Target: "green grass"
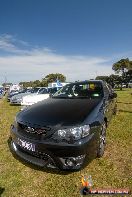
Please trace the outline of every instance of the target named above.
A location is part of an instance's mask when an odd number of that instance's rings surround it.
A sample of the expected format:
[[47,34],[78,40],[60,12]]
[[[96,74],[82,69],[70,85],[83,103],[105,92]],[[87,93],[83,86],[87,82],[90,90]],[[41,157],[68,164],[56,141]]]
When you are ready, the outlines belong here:
[[95,159],[84,169],[80,171],[67,174],[63,172],[57,173],[57,172],[41,170],[29,167],[29,165],[22,163],[14,158],[9,150],[8,143],[8,139],[10,135],[10,126],[14,119],[15,115],[20,108],[16,106],[11,106],[7,103],[6,99],[0,100],[0,187],[5,189],[2,196],[17,197],[31,197],[36,196],[41,197],[53,197],[80,196],[81,180],[81,175],[91,175],[93,182],[93,188],[128,188],[132,190],[132,124],[132,95],[130,94],[131,90],[126,88],[124,91],[117,91],[118,97],[118,111],[116,116],[114,116],[111,122],[107,131],[107,144],[105,153],[103,157],[99,159]]

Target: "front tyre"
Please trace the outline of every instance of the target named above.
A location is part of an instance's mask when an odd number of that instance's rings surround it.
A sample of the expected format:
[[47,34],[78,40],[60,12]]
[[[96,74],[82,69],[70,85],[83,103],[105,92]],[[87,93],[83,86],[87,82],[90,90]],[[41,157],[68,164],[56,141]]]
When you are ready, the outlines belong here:
[[101,130],[99,140],[99,146],[97,152],[97,157],[102,157],[104,153],[105,149],[106,141],[106,123],[104,122],[101,127]]

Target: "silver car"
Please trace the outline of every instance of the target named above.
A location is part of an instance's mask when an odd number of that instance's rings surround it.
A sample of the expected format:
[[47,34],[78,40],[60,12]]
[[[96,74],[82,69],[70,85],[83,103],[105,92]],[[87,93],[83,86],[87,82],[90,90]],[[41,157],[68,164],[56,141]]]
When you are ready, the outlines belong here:
[[41,88],[39,87],[35,87],[37,88],[33,88],[29,90],[28,89],[25,93],[21,93],[13,96],[10,100],[10,104],[16,105],[20,105],[22,100],[23,96],[29,95],[34,93],[38,93]]

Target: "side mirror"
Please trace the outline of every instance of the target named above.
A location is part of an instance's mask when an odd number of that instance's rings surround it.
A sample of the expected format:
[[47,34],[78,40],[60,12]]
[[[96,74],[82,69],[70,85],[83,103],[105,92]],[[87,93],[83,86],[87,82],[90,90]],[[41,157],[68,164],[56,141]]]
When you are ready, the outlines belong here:
[[113,93],[108,96],[110,97],[108,98],[113,99],[117,97],[117,94],[115,93]]

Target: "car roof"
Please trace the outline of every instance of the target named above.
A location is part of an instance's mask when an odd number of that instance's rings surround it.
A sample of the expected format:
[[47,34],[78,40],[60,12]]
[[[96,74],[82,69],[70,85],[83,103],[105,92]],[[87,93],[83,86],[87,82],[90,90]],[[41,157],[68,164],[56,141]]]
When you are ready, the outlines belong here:
[[69,84],[66,85],[75,84],[88,83],[102,83],[100,84],[106,83],[104,81],[100,80],[84,80],[86,81],[81,81],[73,82]]

